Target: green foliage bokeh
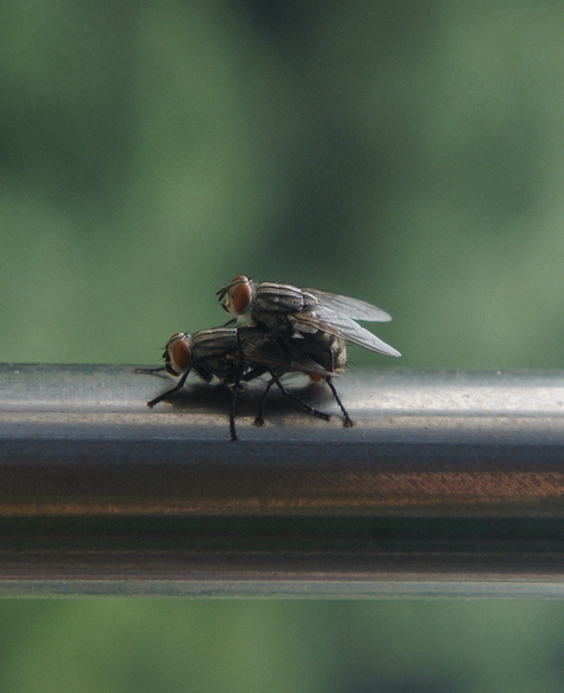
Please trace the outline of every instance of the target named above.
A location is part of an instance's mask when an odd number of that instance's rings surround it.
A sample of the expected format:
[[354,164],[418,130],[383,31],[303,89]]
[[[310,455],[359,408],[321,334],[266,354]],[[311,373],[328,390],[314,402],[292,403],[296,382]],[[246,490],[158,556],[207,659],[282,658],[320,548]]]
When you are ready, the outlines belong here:
[[486,693],[556,693],[562,690],[564,639],[561,626],[564,610],[561,604],[535,603],[439,601],[416,602],[234,601],[196,601],[173,599],[97,600],[5,601],[0,612],[1,645],[0,688],[5,693],[102,693],[152,693],[160,689],[169,693],[288,693]]
[[[178,330],[194,331],[224,322],[213,293],[236,275],[300,283],[365,298],[392,312],[395,321],[378,332],[405,354],[401,365],[443,367],[561,367],[564,285],[562,235],[564,215],[560,183],[564,176],[563,80],[564,76],[564,18],[558,4],[530,0],[398,3],[394,2],[304,3],[275,1],[78,3],[74,0],[5,0],[0,6],[0,318],[0,359],[9,361],[153,363],[169,335]],[[353,357],[358,363],[388,365],[391,361],[358,351]]]

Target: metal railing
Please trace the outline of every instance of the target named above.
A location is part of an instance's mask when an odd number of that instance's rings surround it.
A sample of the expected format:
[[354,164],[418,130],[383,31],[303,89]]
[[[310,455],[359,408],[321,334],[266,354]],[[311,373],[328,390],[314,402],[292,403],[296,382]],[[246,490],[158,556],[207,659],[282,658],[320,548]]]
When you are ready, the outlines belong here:
[[0,595],[163,594],[206,596],[489,596],[564,597],[564,372],[422,372],[406,370],[359,370],[335,381],[356,427],[345,430],[327,387],[291,378],[287,387],[314,406],[334,414],[329,424],[299,411],[273,391],[266,404],[264,429],[251,425],[265,384],[254,383],[239,395],[237,423],[240,442],[231,443],[228,428],[229,391],[193,381],[178,396],[149,410],[144,403],[171,385],[168,380],[136,374],[127,366],[54,366],[10,364],[0,366]]

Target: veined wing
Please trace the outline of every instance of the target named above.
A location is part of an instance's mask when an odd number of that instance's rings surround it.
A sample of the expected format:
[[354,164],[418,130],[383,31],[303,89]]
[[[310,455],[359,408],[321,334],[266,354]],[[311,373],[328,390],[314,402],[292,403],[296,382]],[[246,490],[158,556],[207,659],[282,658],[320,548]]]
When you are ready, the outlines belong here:
[[353,320],[335,312],[329,308],[320,306],[314,310],[289,316],[290,321],[297,331],[312,333],[312,328],[326,332],[380,354],[396,357],[401,356],[400,352],[384,342],[375,335],[359,325]]
[[341,295],[310,288],[303,288],[302,291],[312,294],[321,304],[330,308],[339,314],[353,319],[362,320],[370,322],[388,322],[393,318],[385,311],[367,302],[357,299]]

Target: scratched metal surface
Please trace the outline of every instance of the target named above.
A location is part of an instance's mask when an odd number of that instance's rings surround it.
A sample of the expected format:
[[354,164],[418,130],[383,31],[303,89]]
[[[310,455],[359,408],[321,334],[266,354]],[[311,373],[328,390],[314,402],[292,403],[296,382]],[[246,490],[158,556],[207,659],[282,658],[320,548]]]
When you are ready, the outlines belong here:
[[229,392],[190,380],[180,396],[149,411],[144,403],[171,385],[169,379],[136,374],[126,366],[53,366],[10,364],[0,366],[0,594],[156,594],[313,596],[410,596],[449,595],[562,597],[564,581],[564,372],[422,372],[390,369],[351,371],[335,382],[356,427],[345,430],[327,388],[294,376],[288,383],[294,393],[333,416],[329,424],[306,415],[272,392],[265,413],[268,426],[259,429],[251,425],[263,385],[256,383],[240,395],[237,420],[240,442],[230,443],[227,422]]
[[0,514],[66,513],[241,513],[440,514],[455,507],[457,513],[476,515],[491,513],[564,515],[564,468],[561,464],[564,441],[564,373],[454,373],[375,370],[348,374],[337,382],[341,396],[357,426],[345,430],[326,386],[303,386],[297,377],[292,390],[317,407],[335,414],[329,424],[308,416],[273,394],[266,411],[267,427],[251,426],[261,388],[258,384],[241,395],[237,421],[240,443],[230,443],[227,426],[228,393],[221,388],[193,382],[171,403],[165,402],[150,411],[144,402],[168,386],[168,380],[134,373],[129,367],[17,366],[0,368]]

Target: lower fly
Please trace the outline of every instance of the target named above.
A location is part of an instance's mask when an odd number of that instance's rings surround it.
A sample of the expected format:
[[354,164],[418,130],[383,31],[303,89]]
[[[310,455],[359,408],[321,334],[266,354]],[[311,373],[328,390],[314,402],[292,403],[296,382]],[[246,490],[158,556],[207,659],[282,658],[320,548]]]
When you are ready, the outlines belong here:
[[[286,372],[299,371],[314,377],[326,378],[329,383],[334,371],[325,368],[321,359],[316,360],[311,348],[307,349],[301,344],[304,340],[288,340],[287,344],[280,343],[262,329],[250,325],[237,328],[223,327],[200,331],[192,335],[185,333],[175,333],[167,343],[163,355],[165,367],[154,369],[137,369],[137,372],[152,373],[165,370],[169,374],[180,379],[175,386],[147,403],[150,408],[169,398],[183,387],[189,374],[193,371],[208,384],[214,377],[231,388],[231,402],[229,424],[232,442],[238,440],[235,423],[235,412],[237,395],[242,382],[249,382],[265,374],[270,375],[261,403],[259,413],[255,420],[255,425],[263,425],[262,412],[266,397],[272,385],[276,385],[283,395],[306,412],[326,421],[330,421],[330,416],[312,407],[287,390],[279,380]],[[293,345],[293,341],[301,343]]]

